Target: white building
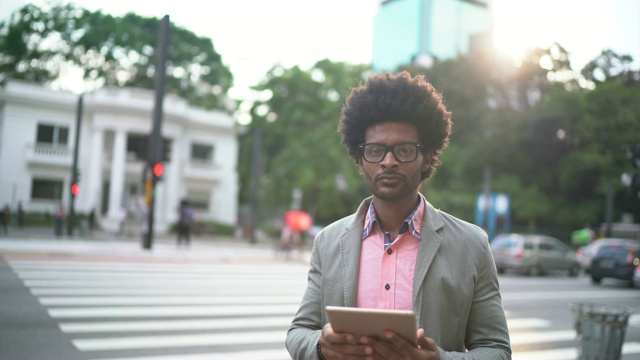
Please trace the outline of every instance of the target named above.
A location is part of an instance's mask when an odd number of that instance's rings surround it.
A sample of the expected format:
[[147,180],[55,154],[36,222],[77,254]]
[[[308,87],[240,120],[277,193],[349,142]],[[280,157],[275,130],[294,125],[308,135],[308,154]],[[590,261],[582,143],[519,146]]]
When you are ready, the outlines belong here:
[[[56,206],[61,203],[67,208],[69,203],[76,130],[78,95],[50,90],[38,85],[10,80],[0,91],[0,205],[10,204],[13,213],[20,201],[29,213],[53,213]],[[136,157],[135,149],[138,139],[151,133],[154,102],[154,92],[150,90],[127,88],[103,88],[83,96],[83,109],[78,150],[79,192],[75,200],[75,213],[87,213],[95,207],[100,225],[107,230],[117,231],[122,208],[126,208],[130,217],[143,218],[144,207],[143,188],[143,174],[145,162]],[[178,217],[177,206],[182,199],[190,200],[201,220],[236,225],[238,203],[238,177],[236,169],[238,149],[237,132],[234,119],[221,111],[208,111],[188,105],[185,100],[167,94],[164,100],[164,113],[162,125],[162,137],[171,141],[170,159],[164,163],[164,175],[156,187],[154,229],[159,233],[165,232]]]

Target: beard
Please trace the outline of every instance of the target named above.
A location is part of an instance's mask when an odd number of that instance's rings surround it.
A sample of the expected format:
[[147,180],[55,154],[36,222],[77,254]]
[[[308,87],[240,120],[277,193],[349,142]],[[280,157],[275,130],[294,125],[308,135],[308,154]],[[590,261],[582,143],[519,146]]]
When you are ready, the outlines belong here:
[[422,181],[421,178],[421,171],[419,167],[416,172],[408,176],[391,170],[387,170],[372,177],[368,172],[364,172],[366,185],[370,192],[377,198],[384,201],[394,201],[406,199],[408,197],[415,195]]

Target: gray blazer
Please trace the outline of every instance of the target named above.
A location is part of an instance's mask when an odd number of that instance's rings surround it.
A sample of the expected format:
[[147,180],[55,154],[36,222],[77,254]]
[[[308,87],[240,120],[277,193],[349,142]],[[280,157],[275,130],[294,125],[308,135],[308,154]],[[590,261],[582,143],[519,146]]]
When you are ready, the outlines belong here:
[[[413,305],[419,327],[424,328],[427,336],[434,339],[439,348],[441,359],[511,359],[510,340],[504,311],[502,305],[495,265],[489,246],[486,233],[478,227],[436,209],[423,198],[426,205],[415,271],[413,289]],[[356,213],[333,223],[321,231],[315,239],[308,276],[308,285],[299,309],[287,334],[286,347],[294,360],[318,359],[316,348],[323,326],[328,322],[325,305],[356,307],[361,239],[365,216],[371,197],[363,201]]]

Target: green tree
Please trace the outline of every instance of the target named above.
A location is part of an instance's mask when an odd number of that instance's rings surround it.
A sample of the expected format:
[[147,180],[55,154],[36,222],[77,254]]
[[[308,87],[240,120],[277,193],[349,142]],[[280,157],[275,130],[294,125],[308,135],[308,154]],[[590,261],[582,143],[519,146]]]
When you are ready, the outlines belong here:
[[252,122],[247,133],[241,140],[240,166],[242,203],[249,203],[251,191],[251,155],[254,142],[253,133],[257,127],[262,129],[262,143],[263,175],[260,179],[261,218],[276,218],[291,206],[293,189],[300,189],[303,194],[301,208],[312,213],[317,222],[326,224],[350,213],[367,194],[363,181],[356,167],[341,144],[337,129],[342,105],[350,89],[364,79],[368,67],[363,65],[351,65],[323,60],[318,62],[310,70],[303,70],[296,66],[288,69],[278,66],[273,68],[256,90],[270,95],[268,99],[256,102],[252,109]]
[[[10,79],[19,79],[42,83],[50,83],[61,80],[65,71],[72,68],[81,71],[86,88],[96,88],[104,85],[119,86],[131,86],[153,89],[156,60],[155,50],[159,38],[160,19],[144,17],[131,13],[118,18],[98,11],[94,12],[68,4],[49,4],[44,7],[28,4],[18,10],[7,20],[0,23],[0,82]],[[232,75],[213,46],[211,39],[198,36],[184,28],[172,26],[170,30],[170,44],[168,52],[166,86],[167,92],[183,97],[195,105],[211,108],[225,108],[224,95],[232,85]]]
[[629,55],[620,55],[611,50],[603,50],[600,55],[591,61],[581,70],[581,74],[588,80],[598,84],[603,82],[612,80],[621,82],[628,85],[631,85],[640,83],[640,71],[631,69],[631,65],[634,59]]

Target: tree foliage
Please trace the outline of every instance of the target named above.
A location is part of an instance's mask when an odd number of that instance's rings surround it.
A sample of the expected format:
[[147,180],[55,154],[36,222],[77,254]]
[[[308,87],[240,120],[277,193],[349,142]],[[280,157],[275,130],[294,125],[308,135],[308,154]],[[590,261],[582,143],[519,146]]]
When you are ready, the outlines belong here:
[[[131,13],[117,17],[98,11],[94,12],[68,4],[50,4],[45,7],[28,4],[18,10],[6,21],[0,23],[0,82],[11,78],[43,83],[59,82],[61,88],[65,88],[64,82],[66,74],[74,70],[80,72],[86,90],[103,86],[131,86],[153,89],[156,63],[156,51],[160,30],[161,19],[144,17]],[[184,28],[172,26],[170,30],[166,84],[167,92],[183,97],[194,104],[208,108],[224,108],[223,96],[232,85],[232,75],[213,46],[211,39],[198,36]]]
[[612,80],[621,82],[627,85],[631,85],[640,83],[640,71],[631,69],[631,65],[634,59],[629,55],[620,55],[611,50],[603,50],[600,55],[591,61],[582,69],[581,73],[586,79],[595,83],[601,83]]
[[[490,191],[508,193],[512,202],[512,223],[518,230],[538,231],[542,228],[562,229],[554,234],[560,236],[587,223],[598,224],[604,220],[608,184],[613,184],[615,202],[613,219],[620,219],[623,213],[635,213],[636,219],[640,218],[640,207],[618,180],[621,174],[631,170],[621,145],[640,143],[637,130],[640,126],[640,87],[617,78],[597,83],[593,89],[579,88],[576,78],[557,75],[570,70],[568,54],[558,45],[551,49],[535,49],[520,67],[506,68],[503,62],[499,67],[491,59],[462,57],[453,60],[437,61],[428,69],[410,65],[401,68],[414,74],[423,73],[442,94],[453,115],[453,132],[450,144],[441,157],[443,164],[422,189],[432,204],[466,220],[473,222],[476,196],[484,189],[483,173],[490,171]],[[339,143],[339,135],[335,133],[341,106],[350,87],[362,79],[363,69],[324,61],[309,70],[274,68],[259,89],[273,94],[270,99],[255,105],[253,127],[260,126],[264,131],[263,153],[266,158],[262,180],[262,203],[272,212],[277,207],[279,214],[290,206],[292,189],[298,187],[304,191],[303,209],[311,210],[323,224],[351,213],[367,192],[361,176]],[[244,164],[250,163],[251,135],[243,139]],[[336,185],[336,176],[346,179],[346,191],[340,191]],[[278,115],[276,121],[267,121],[271,113]],[[243,177],[247,185],[250,172],[245,170]]]
[[254,142],[253,132],[257,127],[262,129],[263,174],[260,178],[261,197],[259,202],[264,205],[265,216],[276,217],[291,207],[293,189],[300,189],[303,194],[301,208],[312,213],[318,222],[327,224],[353,210],[366,194],[363,181],[355,165],[341,145],[337,129],[342,105],[350,89],[361,81],[368,67],[360,65],[351,65],[324,60],[317,63],[307,71],[294,67],[287,69],[277,66],[270,71],[261,85],[256,90],[270,94],[268,99],[254,104],[252,111],[253,120],[248,133],[241,140],[241,164],[245,164],[241,173],[241,189],[243,199],[248,200],[250,195],[251,173],[249,166]]

